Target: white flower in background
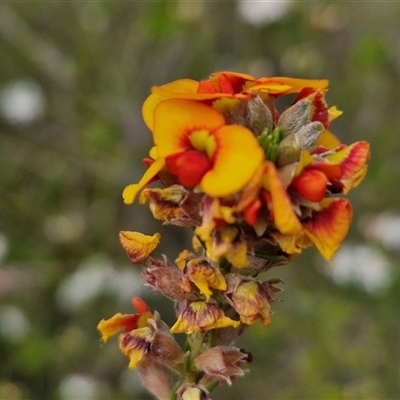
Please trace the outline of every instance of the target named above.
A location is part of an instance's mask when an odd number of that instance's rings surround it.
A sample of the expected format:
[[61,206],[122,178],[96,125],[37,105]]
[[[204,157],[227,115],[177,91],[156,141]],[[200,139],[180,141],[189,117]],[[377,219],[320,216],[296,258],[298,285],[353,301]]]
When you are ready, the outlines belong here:
[[256,1],[240,0],[238,3],[238,12],[241,19],[250,24],[255,25],[266,25],[276,21],[282,18],[287,12],[291,5],[291,0],[275,1]]
[[361,230],[368,239],[380,243],[385,249],[399,253],[400,253],[400,215],[388,213],[382,213],[378,215],[366,217],[361,221]]
[[45,97],[42,89],[39,84],[31,80],[13,80],[0,89],[0,112],[7,121],[12,124],[27,124],[39,118],[43,115],[45,109],[46,103]]
[[373,293],[385,290],[390,284],[390,263],[380,251],[365,245],[358,245],[352,246],[344,244],[338,251],[331,262],[326,264],[325,270],[338,284],[346,284],[351,283],[360,286],[368,292]]

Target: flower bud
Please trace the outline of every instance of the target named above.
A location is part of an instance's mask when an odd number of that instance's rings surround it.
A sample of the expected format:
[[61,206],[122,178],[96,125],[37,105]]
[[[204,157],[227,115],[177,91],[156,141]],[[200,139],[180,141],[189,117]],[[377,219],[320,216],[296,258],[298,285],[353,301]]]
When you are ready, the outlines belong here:
[[259,317],[262,321],[263,325],[268,326],[270,323],[269,313],[270,315],[270,307],[268,299],[268,294],[260,281],[252,278],[245,278],[238,274],[228,274],[226,277],[228,284],[228,289],[225,296],[228,301],[239,315],[242,322],[249,325],[253,324]]
[[279,145],[279,153],[277,163],[279,167],[295,162],[299,161],[301,153],[304,150],[312,151],[315,147],[318,139],[325,129],[321,122],[316,121],[308,124],[295,133],[291,133],[282,140]]
[[324,132],[325,128],[321,122],[315,121],[308,124],[301,129],[296,133],[297,138],[298,136],[300,148],[303,150],[307,150],[311,152],[315,149],[317,141],[322,133]]
[[309,122],[311,106],[311,101],[307,98],[305,98],[300,100],[296,103],[283,112],[279,118],[278,125],[284,128],[285,136],[296,133],[298,131]]
[[199,385],[191,384],[183,384],[179,389],[177,392],[177,400],[211,400],[208,396],[208,391],[203,387]]
[[143,385],[148,390],[158,399],[170,399],[173,387],[173,383],[168,369],[153,359],[149,357],[145,356],[138,365],[137,369],[141,377]]
[[262,132],[266,131],[271,132],[273,125],[273,117],[271,111],[263,101],[259,95],[258,95],[246,100],[240,101],[236,107],[231,111],[227,117],[228,122],[231,124],[238,124],[244,126],[252,131],[257,136],[261,135]]
[[320,202],[324,197],[326,192],[328,180],[326,176],[323,172],[316,169],[306,169],[296,178],[295,178],[291,184],[291,187],[295,189],[299,194],[307,200],[314,202]]
[[180,347],[173,338],[164,322],[160,320],[158,314],[156,317],[159,321],[148,319],[148,326],[136,329],[120,335],[119,339],[121,351],[130,358],[129,368],[134,368],[140,363],[144,356],[150,357],[158,362],[171,368],[174,368],[183,363],[183,352]]
[[176,301],[191,300],[197,299],[193,293],[187,293],[183,292],[181,287],[182,273],[180,269],[169,263],[166,259],[163,261],[159,261],[149,258],[152,265],[142,272],[142,278],[146,281],[145,285],[154,291]]
[[293,132],[284,138],[280,143],[278,149],[278,157],[277,162],[278,168],[295,162],[299,160],[300,156],[302,150],[300,146],[299,139]]
[[[174,368],[179,365],[183,364],[183,360],[184,354],[181,348],[170,333],[168,328],[165,324],[161,324],[161,330],[157,325],[157,323],[153,320],[149,320],[149,325],[153,332],[153,336],[151,339],[151,345],[148,354],[152,356],[158,362],[171,368]],[[165,325],[165,329],[162,329],[163,325]]]
[[222,346],[208,349],[201,353],[194,361],[193,366],[199,371],[203,372],[213,378],[231,384],[233,379],[235,379],[244,375],[244,371],[240,367],[241,364],[245,362],[251,361],[251,355],[234,347]]
[[[322,91],[309,88],[304,88],[297,96],[293,105],[283,112],[279,118],[278,125],[283,127],[285,131],[285,135],[289,135],[297,132],[309,123],[312,122],[318,121],[322,123],[324,127],[327,127],[330,121],[327,105]],[[339,113],[332,109],[332,119]]]

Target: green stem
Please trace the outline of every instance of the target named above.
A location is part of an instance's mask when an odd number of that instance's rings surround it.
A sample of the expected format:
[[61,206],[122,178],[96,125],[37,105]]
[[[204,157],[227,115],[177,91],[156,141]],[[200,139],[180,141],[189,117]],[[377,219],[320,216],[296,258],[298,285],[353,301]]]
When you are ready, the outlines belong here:
[[216,380],[215,381],[208,385],[206,388],[209,392],[211,392],[218,386],[219,382],[220,381]]
[[180,387],[182,384],[181,380],[180,382],[179,380],[178,383],[177,381],[173,387],[171,394],[170,400],[177,400],[177,392]]
[[203,348],[204,334],[202,333],[194,333],[187,336],[187,343],[189,346],[189,352],[188,352],[184,362],[184,382],[195,383],[199,380],[199,373],[193,370],[192,365],[195,358],[202,352]]
[[208,331],[207,346],[209,348],[214,347],[214,346],[213,342],[214,344],[215,333],[215,329]]
[[272,256],[260,253],[254,253],[254,256],[258,258],[269,260],[279,260],[283,257],[281,256]]

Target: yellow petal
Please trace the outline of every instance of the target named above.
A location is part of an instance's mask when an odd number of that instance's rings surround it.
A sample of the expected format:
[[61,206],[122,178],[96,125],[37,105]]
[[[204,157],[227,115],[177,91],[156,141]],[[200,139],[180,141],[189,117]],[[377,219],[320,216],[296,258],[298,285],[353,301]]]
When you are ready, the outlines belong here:
[[211,288],[212,288],[224,291],[228,288],[225,280],[222,274],[219,269],[210,264],[206,259],[201,258],[197,258],[191,260],[187,262],[186,267],[184,273],[188,278],[200,291],[205,296],[208,301],[212,294]]
[[197,236],[195,234],[192,239],[192,246],[195,252],[198,252],[203,249],[203,246],[201,242]]
[[227,125],[217,130],[213,133],[216,139],[217,145],[214,155],[214,163],[213,168],[206,173],[203,178],[200,185],[202,190],[207,194],[213,197],[224,197],[239,191],[245,186],[262,162],[264,158],[264,153],[258,141],[251,131],[244,127],[237,125]]
[[139,182],[140,183],[128,185],[124,190],[122,194],[123,198],[125,204],[132,204],[134,201],[138,193],[161,171],[165,164],[165,160],[159,157],[147,170]]
[[206,241],[207,253],[208,257],[214,262],[218,262],[221,257],[225,257],[235,268],[245,268],[249,266],[249,261],[247,257],[248,244],[238,227],[231,225],[226,225],[216,231],[216,234]]
[[121,231],[119,234],[119,238],[122,246],[133,263],[138,263],[147,258],[154,249],[156,248],[160,241],[161,236],[159,233],[155,233],[153,236],[145,235],[139,232]]
[[166,99],[173,98],[182,94],[197,93],[197,89],[199,84],[197,81],[188,79],[182,79],[164,85],[160,87],[153,87],[152,90],[153,92],[145,101],[142,108],[142,115],[145,122],[148,128],[152,131],[153,129],[153,123],[154,119],[153,115],[155,107],[162,101]]
[[274,217],[274,222],[278,230],[283,234],[296,234],[300,233],[302,228],[300,222],[293,209],[291,201],[279,176],[279,174],[274,164],[266,160],[264,170],[264,178],[263,183],[265,188],[271,193],[272,205],[272,210]]
[[125,330],[125,324],[127,320],[132,319],[133,315],[124,315],[120,313],[116,313],[112,318],[105,320],[104,319],[99,322],[97,329],[101,332],[102,336],[102,340],[105,342],[111,337],[117,333]]
[[333,106],[328,109],[328,116],[329,122],[330,122],[335,119],[342,115],[343,113],[342,111],[338,110],[336,106]]
[[304,88],[309,88],[320,89],[326,91],[329,85],[329,81],[325,79],[321,80],[314,80],[293,78],[281,77],[272,77],[268,78],[262,78],[258,79],[258,85],[253,88],[257,88],[260,86],[264,86],[272,94],[284,94],[295,93],[299,92]]
[[191,133],[204,129],[211,133],[225,124],[225,120],[222,114],[211,107],[201,103],[190,100],[173,99],[163,101],[157,105],[154,114],[154,127],[153,138],[158,150],[158,156],[164,158],[170,155],[188,150],[191,147],[189,139]]
[[312,241],[302,232],[300,234],[294,235],[285,235],[278,233],[273,233],[272,235],[282,250],[286,253],[292,255],[297,255],[301,253],[304,249],[313,245]]
[[120,348],[124,354],[126,354],[130,359],[129,368],[135,368],[139,362],[148,351],[151,343],[152,333],[151,329],[148,327],[142,327],[144,328],[139,328],[123,335],[120,335],[119,342],[120,340]]
[[154,160],[156,160],[158,157],[158,153],[157,148],[158,147],[154,146],[150,149],[149,154],[149,156]]
[[175,264],[182,270],[184,269],[188,260],[196,258],[195,254],[186,249],[182,251],[181,251],[178,256],[175,260]]
[[315,144],[318,146],[322,146],[327,149],[329,150],[334,148],[340,145],[340,141],[336,137],[334,134],[327,130],[325,130],[318,139],[317,143]]
[[128,332],[135,329],[147,326],[147,320],[154,317],[153,312],[152,314],[151,310],[146,310],[141,313],[137,314],[124,314],[118,313],[109,319],[100,321],[97,328],[102,334],[102,340],[105,342],[112,336],[119,332]]

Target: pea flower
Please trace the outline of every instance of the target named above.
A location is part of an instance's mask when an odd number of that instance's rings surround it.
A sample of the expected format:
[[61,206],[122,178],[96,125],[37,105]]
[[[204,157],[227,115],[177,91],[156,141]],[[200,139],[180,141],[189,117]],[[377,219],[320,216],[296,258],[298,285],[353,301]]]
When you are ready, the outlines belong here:
[[232,326],[237,328],[241,322],[233,320],[225,315],[223,311],[216,303],[201,301],[189,303],[179,316],[177,321],[171,328],[171,333],[184,333],[191,334],[197,332],[203,332],[225,327]]
[[154,110],[154,124],[153,137],[157,150],[158,157],[146,172],[138,184],[130,185],[125,188],[123,195],[125,203],[129,204],[133,202],[138,192],[144,187],[165,167],[175,176],[183,186],[192,188],[198,185],[203,192],[213,197],[223,197],[239,191],[247,182],[263,159],[263,151],[254,135],[247,129],[238,125],[226,125],[223,115],[209,106],[191,100],[171,99],[160,102]]
[[130,358],[129,368],[135,368],[144,357],[149,357],[163,365],[171,367],[175,367],[183,362],[183,352],[170,334],[168,328],[164,322],[160,320],[158,313],[153,313],[144,301],[139,298],[134,298],[132,302],[139,312],[139,314],[129,315],[123,315],[119,313],[107,320],[102,320],[97,327],[102,334],[103,341],[106,342],[109,337],[119,332],[123,332],[119,337],[120,350]]
[[138,314],[124,314],[118,313],[111,318],[107,320],[103,320],[99,322],[97,329],[101,332],[102,336],[102,340],[105,342],[112,336],[119,332],[129,332],[129,331],[147,326],[147,321],[155,316],[152,311],[142,299],[136,297],[132,301],[133,306],[138,310]]

